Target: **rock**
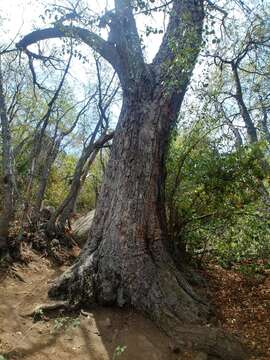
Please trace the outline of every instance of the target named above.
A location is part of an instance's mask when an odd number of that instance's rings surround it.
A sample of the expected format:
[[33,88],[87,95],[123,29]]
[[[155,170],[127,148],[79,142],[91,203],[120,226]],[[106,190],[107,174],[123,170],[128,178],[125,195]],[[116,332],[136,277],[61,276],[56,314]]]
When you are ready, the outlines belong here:
[[75,239],[78,244],[78,245],[83,246],[86,241],[88,237],[89,231],[91,227],[95,212],[95,210],[91,210],[87,215],[81,217],[72,224],[72,232]]

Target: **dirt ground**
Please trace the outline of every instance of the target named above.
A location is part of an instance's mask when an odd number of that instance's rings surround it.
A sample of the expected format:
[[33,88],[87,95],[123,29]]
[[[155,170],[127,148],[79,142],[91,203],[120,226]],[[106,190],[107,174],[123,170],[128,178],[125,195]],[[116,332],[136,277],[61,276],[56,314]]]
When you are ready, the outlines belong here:
[[209,285],[212,300],[216,310],[215,312],[220,322],[225,329],[239,337],[245,342],[254,354],[251,360],[270,360],[270,270],[264,270],[258,273],[249,274],[243,274],[238,271],[232,270],[226,270],[219,266],[215,265],[210,265],[206,270],[204,275]]
[[[119,360],[180,360],[191,359],[189,354],[175,354],[172,350],[170,340],[157,328],[149,321],[133,311],[107,308],[98,308],[67,316],[58,312],[53,316],[48,317],[41,313],[42,320],[34,322],[30,316],[23,316],[29,313],[38,305],[48,303],[47,292],[50,281],[66,268],[53,267],[48,260],[36,254],[31,262],[27,265],[16,265],[15,271],[1,274],[0,283],[0,352],[6,359],[13,360],[27,359],[32,360],[62,360]],[[262,298],[258,298],[259,285],[254,285],[257,293],[244,283],[242,278],[217,268],[210,268],[205,274],[215,298],[215,304],[220,320],[228,330],[242,336],[251,347],[262,354],[252,358],[256,360],[270,360],[270,350],[268,342],[270,338],[270,323],[269,294],[265,285],[261,284]],[[192,360],[206,359],[198,353]],[[262,306],[263,310],[257,311]]]
[[43,360],[47,359],[54,360],[62,359],[67,360],[103,360],[120,358],[124,360],[177,360],[178,356],[171,351],[169,339],[149,321],[131,311],[106,308],[93,309],[93,311],[80,313],[67,317],[58,313],[56,318],[46,317],[41,321],[33,322],[31,317],[21,316],[29,313],[38,305],[48,302],[47,296],[48,282],[59,274],[59,269],[54,269],[46,259],[37,257],[27,266],[16,266],[16,277],[9,275],[3,277],[0,286],[0,353],[9,359]]

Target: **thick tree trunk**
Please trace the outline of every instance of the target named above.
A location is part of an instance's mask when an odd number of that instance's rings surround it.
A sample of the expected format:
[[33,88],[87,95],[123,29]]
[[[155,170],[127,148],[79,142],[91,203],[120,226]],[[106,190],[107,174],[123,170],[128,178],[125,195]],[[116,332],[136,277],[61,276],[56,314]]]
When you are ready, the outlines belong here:
[[[75,303],[89,305],[95,302],[106,305],[116,304],[120,306],[131,305],[147,314],[171,335],[180,331],[179,326],[183,323],[203,323],[207,317],[209,308],[194,292],[184,277],[177,269],[166,249],[166,231],[164,207],[164,186],[163,159],[170,128],[175,117],[174,109],[158,95],[159,89],[150,100],[125,99],[115,136],[110,160],[106,172],[90,234],[89,239],[78,262],[66,273],[61,276],[49,292],[52,297],[66,298]],[[196,348],[218,355],[220,349],[208,344],[206,340],[208,330],[201,328],[194,328],[187,340]],[[225,352],[224,359],[241,359],[241,346],[237,344],[237,357],[229,346]],[[212,340],[224,336],[217,330],[212,330]],[[187,335],[182,332],[181,340],[186,343]]]
[[[101,303],[124,305],[131,304],[146,311],[151,311],[154,317],[159,317],[164,300],[162,294],[164,290],[172,303],[171,307],[182,307],[178,314],[187,321],[198,319],[200,311],[205,312],[205,306],[198,305],[198,299],[191,289],[177,272],[166,251],[164,244],[166,236],[163,194],[164,179],[163,170],[163,159],[170,123],[171,114],[168,105],[160,103],[155,96],[153,102],[147,101],[140,103],[131,99],[126,99],[122,111],[111,155],[100,196],[89,241],[80,260],[75,266],[79,271],[93,272],[91,282],[88,276],[80,276],[67,285],[66,290],[72,297],[75,293],[73,287],[77,287],[75,302],[91,302],[97,300]],[[182,298],[181,303],[177,304],[180,293]],[[55,287],[51,294],[56,293],[59,288]],[[191,305],[193,312],[187,311]],[[152,308],[155,301],[157,309]],[[74,270],[73,275],[78,276]],[[91,288],[90,294],[86,292]]]

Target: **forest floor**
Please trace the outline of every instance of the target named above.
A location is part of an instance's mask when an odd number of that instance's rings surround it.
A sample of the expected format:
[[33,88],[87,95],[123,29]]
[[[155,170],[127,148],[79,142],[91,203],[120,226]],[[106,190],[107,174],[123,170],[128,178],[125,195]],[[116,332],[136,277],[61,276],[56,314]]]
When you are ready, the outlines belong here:
[[[48,317],[41,313],[41,321],[33,322],[32,317],[25,315],[30,313],[37,305],[48,303],[47,292],[51,280],[65,270],[66,266],[56,267],[47,259],[36,254],[32,254],[32,258],[28,265],[16,265],[7,271],[2,271],[0,275],[0,352],[6,359],[13,360],[25,359],[30,360],[57,359],[100,360],[180,360],[191,359],[188,354],[174,354],[169,339],[149,321],[140,315],[130,310],[123,310],[107,308],[98,308],[67,316],[58,312]],[[239,336],[259,355],[253,356],[253,360],[270,360],[270,274],[265,274],[257,278],[242,275],[235,271],[223,269],[216,265],[212,265],[202,272],[207,279],[219,321],[225,328]],[[203,359],[199,356],[192,359]]]

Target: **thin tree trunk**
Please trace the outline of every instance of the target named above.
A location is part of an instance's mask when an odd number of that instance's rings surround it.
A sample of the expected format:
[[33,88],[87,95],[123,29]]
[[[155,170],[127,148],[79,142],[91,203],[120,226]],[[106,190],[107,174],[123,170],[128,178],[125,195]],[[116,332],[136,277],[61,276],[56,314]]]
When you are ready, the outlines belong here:
[[38,190],[36,196],[36,200],[34,206],[34,211],[33,218],[37,220],[38,220],[40,211],[42,206],[47,185],[52,166],[58,154],[60,146],[61,140],[62,139],[58,139],[52,146],[52,148],[50,149],[46,159],[46,163],[43,165],[41,174],[39,184]]
[[1,65],[1,58],[0,60],[0,115],[1,119],[2,139],[2,172],[3,176],[2,180],[3,192],[3,198],[2,211],[0,217],[0,248],[8,248],[8,243],[9,231],[10,225],[14,217],[15,190],[16,188],[13,162],[13,158],[10,127],[7,112],[4,92],[3,85],[3,81]]
[[99,150],[95,149],[88,160],[86,165],[79,177],[79,174],[76,174],[77,178],[73,177],[72,183],[69,194],[67,195],[66,199],[70,199],[68,203],[63,210],[59,217],[59,224],[60,222],[62,228],[64,228],[65,227],[67,222],[69,221],[70,217],[74,211],[75,207],[80,191],[84,184],[86,179],[87,173],[88,173],[91,166],[95,160]]
[[243,143],[242,138],[238,129],[229,118],[225,118],[226,122],[228,125],[230,129],[233,133],[235,138],[235,147],[236,149],[240,149],[243,145]]
[[24,208],[24,213],[22,217],[22,224],[27,217],[28,217],[29,209],[31,201],[35,175],[36,175],[36,169],[37,161],[42,149],[43,142],[45,137],[48,124],[54,108],[55,104],[59,97],[65,81],[67,75],[70,67],[72,56],[72,52],[71,50],[67,65],[63,73],[63,75],[55,92],[47,106],[47,110],[45,114],[42,118],[37,125],[36,130],[34,136],[32,150],[30,156],[30,166],[28,179],[28,183],[26,191],[25,201]]
[[95,130],[89,143],[83,151],[75,169],[71,185],[69,192],[65,198],[51,218],[48,224],[47,228],[47,232],[49,236],[53,236],[58,226],[60,232],[64,230],[66,224],[73,210],[78,196],[81,188],[85,180],[84,173],[86,171],[85,166],[86,165],[88,169],[94,161],[99,150],[105,144],[113,138],[113,132],[106,134],[101,135],[99,139],[96,142],[95,139],[96,135],[100,127],[100,123],[98,123]]
[[261,128],[264,136],[267,141],[269,146],[270,146],[270,132],[268,124],[268,113],[266,108],[261,97],[260,98],[260,102],[262,113],[261,124]]
[[[245,124],[246,130],[247,130],[248,140],[250,144],[257,144],[259,140],[258,137],[257,130],[254,124],[247,107],[244,101],[241,83],[238,72],[237,66],[238,65],[232,62],[231,65],[235,82],[236,90],[236,99],[239,107],[240,113]],[[270,195],[268,190],[265,186],[262,180],[258,179],[258,191],[261,195],[263,200],[270,210]],[[260,155],[261,155],[261,159],[259,159],[260,164],[265,174],[270,174],[270,167],[268,161],[264,158],[264,154],[259,151]]]
[[244,101],[243,97],[243,93],[241,83],[238,72],[237,66],[238,65],[233,62],[232,61],[231,66],[235,83],[236,91],[236,98],[242,118],[244,122],[247,132],[249,143],[256,143],[258,142],[258,138],[257,131],[249,112]]

